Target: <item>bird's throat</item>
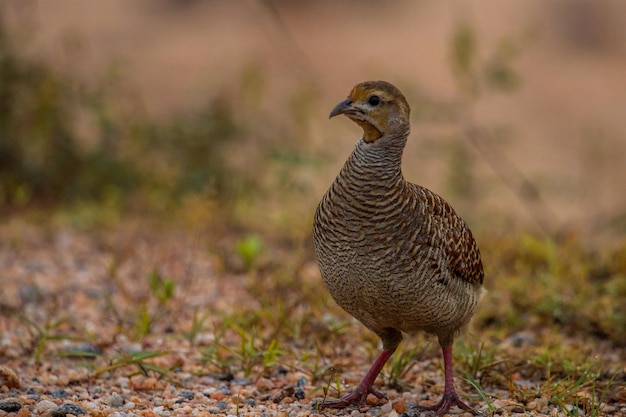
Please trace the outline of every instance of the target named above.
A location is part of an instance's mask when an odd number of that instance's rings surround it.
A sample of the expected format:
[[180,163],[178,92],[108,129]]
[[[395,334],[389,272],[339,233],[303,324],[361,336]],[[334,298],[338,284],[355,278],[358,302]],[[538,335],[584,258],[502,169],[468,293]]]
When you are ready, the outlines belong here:
[[382,132],[379,128],[366,121],[360,120],[355,120],[363,129],[363,140],[368,143],[371,143],[377,140],[382,136]]

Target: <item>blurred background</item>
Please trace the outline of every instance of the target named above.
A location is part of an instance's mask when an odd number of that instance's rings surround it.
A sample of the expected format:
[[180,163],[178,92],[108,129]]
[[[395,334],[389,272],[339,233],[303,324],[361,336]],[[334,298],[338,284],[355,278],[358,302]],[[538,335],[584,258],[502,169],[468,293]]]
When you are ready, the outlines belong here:
[[148,213],[163,221],[199,224],[215,221],[254,229],[308,236],[314,208],[360,136],[360,129],[348,120],[328,120],[328,113],[358,81],[383,78],[399,86],[412,106],[412,134],[404,156],[404,176],[445,196],[481,235],[499,235],[521,230],[540,235],[577,234],[586,245],[605,244],[621,239],[626,231],[626,26],[626,4],[620,1],[591,2],[579,0],[527,1],[318,1],[251,0],[236,2],[183,0],[99,1],[55,1],[16,0],[2,2],[0,14],[0,214],[62,211],[70,221],[85,227]]
[[[469,224],[479,244],[485,267],[485,294],[469,331],[457,342],[455,364],[488,391],[536,408],[539,395],[576,417],[583,404],[588,416],[611,414],[602,402],[625,411],[626,273],[626,4],[623,0],[343,1],[252,0],[230,1],[164,0],[5,0],[0,3],[0,310],[0,357],[11,357],[18,374],[57,372],[56,367],[32,367],[31,356],[38,362],[67,349],[66,340],[86,340],[98,347],[91,365],[96,374],[108,375],[111,362],[131,370],[146,357],[116,359],[128,341],[168,353],[189,345],[183,369],[225,375],[265,375],[281,364],[307,373],[314,391],[330,384],[336,363],[366,363],[377,351],[377,338],[341,311],[324,288],[313,254],[311,231],[314,210],[361,135],[360,128],[345,118],[327,119],[331,110],[360,81],[384,79],[400,87],[411,105],[412,132],[404,154],[404,177],[442,195]],[[441,378],[437,343],[409,343],[387,368],[385,381],[422,380],[424,368]],[[419,361],[414,376],[404,376]]]

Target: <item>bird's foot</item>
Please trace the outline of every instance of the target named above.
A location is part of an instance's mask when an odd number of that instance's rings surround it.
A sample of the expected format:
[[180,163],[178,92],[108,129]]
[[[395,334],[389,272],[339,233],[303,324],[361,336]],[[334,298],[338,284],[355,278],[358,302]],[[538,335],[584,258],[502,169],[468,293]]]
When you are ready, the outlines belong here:
[[362,406],[366,401],[367,396],[371,394],[380,399],[384,398],[383,394],[377,391],[371,386],[363,386],[359,385],[354,391],[338,399],[324,400],[318,401],[319,406],[322,408],[333,408],[337,409],[344,408],[351,405]]
[[430,406],[416,406],[418,411],[434,411],[435,415],[441,416],[447,413],[452,406],[456,406],[463,410],[473,412],[471,413],[476,414],[470,406],[469,406],[460,399],[455,391],[445,392],[442,398],[437,404]]

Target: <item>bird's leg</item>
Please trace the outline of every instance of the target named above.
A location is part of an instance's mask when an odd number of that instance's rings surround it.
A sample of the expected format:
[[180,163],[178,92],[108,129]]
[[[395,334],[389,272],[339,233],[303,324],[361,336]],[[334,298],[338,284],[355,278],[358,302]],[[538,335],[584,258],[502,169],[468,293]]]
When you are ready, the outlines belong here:
[[463,410],[472,410],[472,408],[462,401],[459,397],[454,387],[452,360],[452,345],[442,346],[442,350],[444,363],[444,373],[445,379],[444,394],[441,400],[436,404],[432,406],[418,406],[417,408],[421,411],[435,411],[436,415],[440,416],[446,414],[452,406],[456,405]]
[[376,359],[367,373],[354,391],[338,399],[328,400],[324,400],[320,405],[327,408],[343,408],[352,405],[360,406],[364,404],[367,397],[370,393],[374,395],[378,398],[383,398],[383,394],[377,391],[372,387],[375,380],[385,364],[394,352],[397,346],[390,349],[384,349]]

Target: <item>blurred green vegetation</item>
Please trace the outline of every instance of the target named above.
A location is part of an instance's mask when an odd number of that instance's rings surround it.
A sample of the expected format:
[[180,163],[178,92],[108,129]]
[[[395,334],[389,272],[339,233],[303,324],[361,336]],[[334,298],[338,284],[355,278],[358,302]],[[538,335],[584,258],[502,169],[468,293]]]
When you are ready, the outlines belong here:
[[488,293],[482,302],[475,321],[480,327],[503,330],[509,333],[526,329],[532,329],[540,332],[544,329],[557,329],[567,335],[587,335],[610,341],[622,346],[626,346],[626,315],[623,307],[626,300],[626,245],[610,250],[603,248],[592,250],[582,247],[579,239],[573,235],[560,238],[538,238],[528,234],[513,238],[485,242],[482,246],[486,268]]
[[118,154],[116,147],[116,137],[109,137],[100,125],[97,139],[90,150],[83,149],[72,124],[84,105],[90,105],[78,86],[63,76],[55,74],[44,65],[21,58],[17,53],[9,37],[0,29],[0,206],[21,207],[35,202],[52,204],[86,198],[104,199],[110,192],[131,190],[137,183],[139,173]]
[[217,99],[188,114],[157,122],[138,117],[131,121],[120,116],[112,83],[88,87],[72,77],[57,73],[44,64],[21,56],[11,38],[0,28],[0,210],[23,208],[31,206],[55,207],[85,202],[122,204],[127,206],[149,204],[157,205],[181,198],[190,193],[202,193],[227,198],[239,184],[223,157],[226,147],[241,137],[243,131],[232,118],[230,103]]
[[[279,125],[263,109],[268,90],[266,69],[257,61],[245,65],[229,94],[219,93],[188,112],[151,121],[125,93],[120,80],[108,74],[92,77],[100,82],[84,83],[74,77],[53,71],[48,65],[20,55],[18,47],[0,25],[0,213],[32,208],[56,209],[75,226],[113,223],[127,215],[154,213],[192,223],[206,224],[210,217],[224,225],[233,219],[245,219],[256,228],[284,233],[308,235],[309,220],[317,200],[314,180],[328,161],[336,161],[332,147],[312,145],[316,127],[310,122],[320,96],[312,80],[304,80],[290,95]],[[481,214],[472,208],[485,194],[478,168],[486,162],[546,235],[558,232],[555,217],[542,199],[537,186],[522,175],[499,148],[511,135],[511,130],[501,126],[482,126],[474,115],[479,101],[491,94],[512,94],[522,81],[514,68],[515,60],[534,37],[532,31],[500,40],[493,47],[483,45],[471,22],[460,22],[449,37],[449,68],[456,85],[456,94],[447,101],[423,93],[413,81],[406,86],[414,102],[414,116],[440,133],[421,138],[424,154],[431,149],[445,165],[444,183],[439,192],[451,201],[477,231],[486,224],[494,229],[492,213]],[[501,224],[516,223],[504,213],[498,213]]]
[[[301,199],[302,194],[311,197],[313,174],[325,161],[325,155],[305,148],[310,132],[311,106],[316,104],[314,87],[306,82],[289,95],[288,116],[277,125],[261,109],[267,88],[265,68],[253,62],[243,67],[233,91],[223,91],[185,112],[154,119],[146,115],[139,100],[127,93],[129,89],[115,71],[92,77],[90,82],[55,71],[47,64],[20,55],[18,47],[0,26],[0,214],[29,212],[36,216],[53,214],[63,222],[82,229],[116,224],[125,219],[152,219],[169,224],[175,222],[197,228],[197,224],[236,227],[242,223],[289,234],[308,234],[307,218],[315,199]],[[298,126],[298,142],[293,142],[294,126]]]

